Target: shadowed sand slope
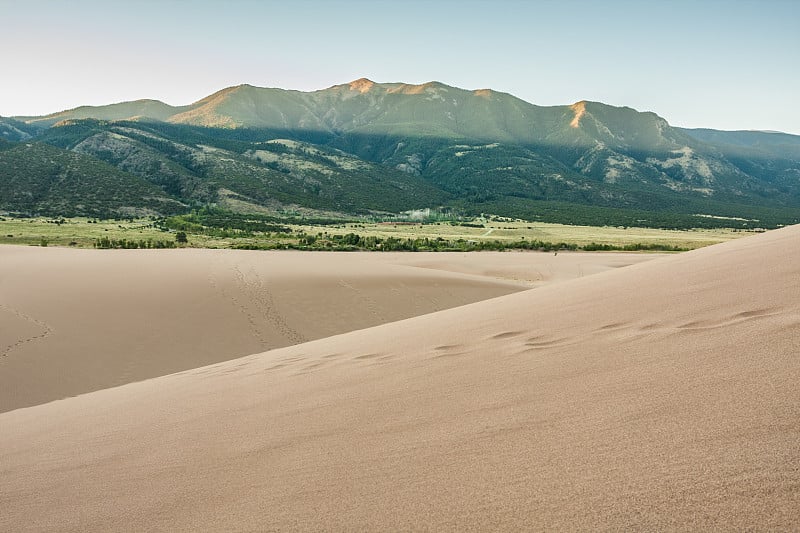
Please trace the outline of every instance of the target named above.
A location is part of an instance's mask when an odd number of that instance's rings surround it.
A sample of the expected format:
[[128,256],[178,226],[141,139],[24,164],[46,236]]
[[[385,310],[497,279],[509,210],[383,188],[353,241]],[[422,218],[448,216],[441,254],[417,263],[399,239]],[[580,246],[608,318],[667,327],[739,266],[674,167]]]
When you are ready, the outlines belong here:
[[[0,247],[0,412],[192,368],[491,298],[528,288],[533,283],[557,281],[594,271],[647,260],[649,256],[585,254],[489,254],[485,256],[454,254],[437,270],[414,268],[402,254],[350,254],[200,250],[132,250],[104,251],[27,247]],[[465,265],[472,262],[483,267],[469,273]],[[424,261],[432,254],[422,254],[415,259]]]
[[0,530],[85,530],[465,529],[797,529],[800,518],[800,228],[792,227],[708,248],[414,318],[0,415]]

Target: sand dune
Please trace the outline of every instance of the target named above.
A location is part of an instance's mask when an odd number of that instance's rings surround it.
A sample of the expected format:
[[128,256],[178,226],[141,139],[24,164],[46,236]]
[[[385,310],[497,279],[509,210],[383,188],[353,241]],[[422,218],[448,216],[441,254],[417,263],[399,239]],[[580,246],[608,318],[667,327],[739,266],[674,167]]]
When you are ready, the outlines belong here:
[[608,270],[642,262],[661,256],[661,254],[595,253],[576,253],[562,252],[558,254],[519,252],[483,252],[477,253],[394,253],[372,254],[371,260],[448,272],[456,272],[473,275],[521,282],[534,287],[586,276]]
[[[530,284],[563,280],[590,272],[647,260],[646,255],[552,254],[419,254],[416,261],[431,262],[437,255],[438,269],[412,268],[404,254],[349,254],[199,250],[78,250],[30,247],[1,247],[0,252],[0,412],[166,374],[482,300],[529,288]],[[464,266],[481,264],[486,268],[470,271]]]
[[792,227],[708,248],[455,308],[0,415],[0,530],[316,530],[745,529],[794,530],[800,520],[800,227]]

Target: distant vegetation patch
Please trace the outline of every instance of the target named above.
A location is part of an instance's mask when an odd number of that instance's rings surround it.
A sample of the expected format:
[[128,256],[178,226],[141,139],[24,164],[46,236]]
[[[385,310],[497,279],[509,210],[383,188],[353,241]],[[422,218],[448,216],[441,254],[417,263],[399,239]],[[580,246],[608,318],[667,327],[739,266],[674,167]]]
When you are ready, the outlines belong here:
[[669,230],[646,228],[603,226],[576,226],[537,222],[488,215],[471,219],[450,214],[451,220],[415,222],[375,216],[353,219],[233,213],[216,208],[202,208],[186,214],[142,219],[56,218],[18,218],[5,215],[0,220],[0,243],[46,246],[65,246],[104,249],[149,249],[183,247],[250,249],[284,249],[338,251],[491,251],[524,250],[553,252],[563,250],[606,251],[661,251],[674,252],[692,249],[740,237],[761,230],[715,229]]
[[158,249],[175,248],[177,241],[144,239],[137,240],[129,239],[110,239],[105,237],[95,240],[94,247],[100,249]]
[[188,214],[175,216],[164,219],[161,225],[168,229],[193,232],[222,237],[249,235],[260,233],[292,233],[289,227],[279,224],[280,220],[274,217],[255,214],[242,214],[225,212],[217,210],[205,209]]

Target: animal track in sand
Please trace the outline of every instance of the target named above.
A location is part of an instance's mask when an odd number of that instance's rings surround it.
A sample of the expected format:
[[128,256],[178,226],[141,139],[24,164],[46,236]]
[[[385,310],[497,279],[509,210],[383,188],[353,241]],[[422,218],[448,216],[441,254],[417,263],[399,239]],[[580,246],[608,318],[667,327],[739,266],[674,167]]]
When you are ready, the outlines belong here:
[[[272,294],[260,276],[251,268],[249,272],[253,276],[249,279],[243,275],[236,265],[234,271],[237,281],[245,294],[255,306],[260,316],[267,319],[280,333],[284,337],[289,340],[292,344],[298,344],[306,342],[306,338],[290,326],[285,320],[275,304]],[[258,326],[254,317],[248,313],[252,326],[261,340],[262,338],[258,330]]]
[[6,305],[0,303],[0,308],[16,316],[21,319],[32,323],[44,330],[39,335],[35,335],[18,341],[10,345],[0,353],[0,358],[6,357],[15,350],[30,343],[40,341],[53,334],[54,330],[50,325],[43,321],[34,318],[28,315]]
[[266,337],[263,329],[265,320],[273,326],[281,336],[289,340],[291,344],[299,344],[306,341],[305,337],[289,326],[275,305],[273,297],[261,278],[252,267],[249,272],[250,277],[246,276],[237,265],[233,265],[231,269],[237,290],[227,290],[218,283],[212,270],[207,277],[212,287],[228,300],[245,315],[250,330],[261,346],[265,348],[274,348]]
[[[219,292],[223,298],[228,300],[241,312],[246,316],[250,329],[258,340],[261,346],[266,347],[267,344],[256,323],[255,317],[239,299],[236,295],[225,290],[216,280],[212,271],[208,274],[208,279],[213,289]],[[237,284],[241,286],[243,277],[238,267],[234,266],[235,279]]]
[[361,301],[370,314],[377,319],[378,323],[385,323],[387,321],[373,299],[368,296],[360,289],[341,279],[337,282],[340,286],[349,290],[353,291],[357,299]]

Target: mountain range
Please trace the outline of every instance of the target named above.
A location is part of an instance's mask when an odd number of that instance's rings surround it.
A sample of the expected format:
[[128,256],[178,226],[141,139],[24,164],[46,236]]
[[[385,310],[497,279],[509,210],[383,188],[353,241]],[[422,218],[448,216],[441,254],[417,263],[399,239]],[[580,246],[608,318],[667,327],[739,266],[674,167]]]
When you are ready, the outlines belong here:
[[434,82],[424,84],[378,83],[363,79],[321,90],[306,92],[241,85],[224,89],[187,106],[173,106],[151,99],[93,107],[87,106],[39,117],[0,118],[0,210],[28,214],[166,214],[213,203],[239,212],[299,208],[347,213],[395,212],[446,205],[463,211],[566,222],[665,225],[692,217],[695,221],[749,219],[741,224],[766,226],[800,221],[800,136],[768,132],[676,128],[654,113],[584,101],[564,106],[538,106],[494,90],[465,90]]

